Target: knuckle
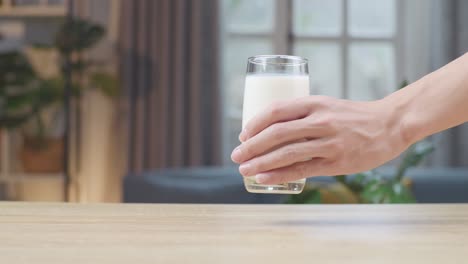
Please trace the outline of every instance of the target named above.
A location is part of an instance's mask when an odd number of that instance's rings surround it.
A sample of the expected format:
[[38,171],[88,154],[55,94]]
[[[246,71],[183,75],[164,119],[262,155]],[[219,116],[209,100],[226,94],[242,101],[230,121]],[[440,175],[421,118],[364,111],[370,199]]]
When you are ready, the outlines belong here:
[[333,162],[342,160],[345,156],[344,148],[338,144],[334,143],[329,143],[324,145],[325,149],[326,148],[326,155],[330,160],[325,161],[327,162]]
[[248,144],[245,144],[242,148],[242,154],[246,157],[252,157],[254,155],[254,151],[252,147]]
[[282,112],[283,104],[284,103],[278,102],[273,102],[270,106],[268,111],[271,116],[273,117],[278,115]]
[[292,99],[291,102],[292,105],[309,105],[310,100],[309,96],[305,97],[301,97]]
[[309,135],[313,135],[317,133],[316,132],[320,130],[321,127],[317,124],[314,121],[313,117],[310,117],[310,116],[306,118],[299,129],[300,131],[304,131],[305,133]]
[[330,99],[329,97],[321,95],[315,95],[313,96],[309,96],[308,99],[309,104],[314,107],[318,107],[319,108],[324,107],[328,105],[327,103]]
[[252,170],[258,173],[266,171],[270,171],[270,170],[275,168],[275,161],[274,159],[266,158],[260,158],[253,163],[255,164],[252,164]]
[[333,129],[335,127],[336,123],[336,119],[334,116],[330,115],[323,115],[322,117],[318,118],[317,119],[315,123],[316,126],[329,129]]
[[298,155],[298,150],[295,148],[291,146],[288,146],[284,148],[283,154],[281,158],[284,159],[289,159]]
[[327,148],[333,152],[333,153],[338,154],[343,153],[344,147],[342,140],[338,139],[332,139],[334,140],[330,140],[327,144]]
[[339,153],[343,153],[345,149],[345,145],[343,140],[337,138],[336,140],[335,138],[333,145],[334,143],[334,146],[335,150]]
[[270,129],[271,130],[271,134],[273,138],[277,141],[282,139],[285,135],[287,133],[288,129],[287,127],[279,123],[275,123],[277,124],[273,124]]
[[263,167],[264,162],[260,160],[254,159],[250,164],[250,170],[257,173],[258,172],[264,171],[263,170],[264,165]]

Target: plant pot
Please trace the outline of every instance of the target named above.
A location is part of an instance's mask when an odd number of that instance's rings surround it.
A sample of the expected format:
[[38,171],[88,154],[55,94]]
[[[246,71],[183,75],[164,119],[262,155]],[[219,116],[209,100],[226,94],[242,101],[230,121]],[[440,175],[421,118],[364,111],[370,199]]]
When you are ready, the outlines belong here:
[[338,183],[332,183],[334,184],[330,184],[323,188],[320,188],[321,202],[325,204],[354,204],[359,203],[359,200],[357,196],[352,191],[347,188],[342,184]]
[[20,152],[20,159],[21,159],[24,171],[28,173],[58,173],[63,171],[63,139],[59,138],[47,138],[43,144],[39,147],[34,144],[30,144],[34,141],[26,137],[24,141],[23,147]]

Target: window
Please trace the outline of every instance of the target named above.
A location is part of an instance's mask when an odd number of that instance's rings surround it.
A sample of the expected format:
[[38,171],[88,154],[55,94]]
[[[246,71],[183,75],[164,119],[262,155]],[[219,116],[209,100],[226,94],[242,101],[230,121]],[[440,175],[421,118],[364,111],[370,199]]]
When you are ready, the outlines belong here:
[[402,22],[400,8],[401,0],[281,0],[223,0],[223,33],[222,46],[223,58],[224,114],[225,118],[224,133],[226,160],[229,160],[229,153],[239,143],[237,137],[241,127],[242,95],[247,57],[259,54],[293,54],[308,58],[311,84],[311,94],[319,94],[356,100],[370,100],[380,98],[395,90],[401,81],[402,69],[397,69],[397,65],[403,65],[400,49],[401,37],[400,27]]

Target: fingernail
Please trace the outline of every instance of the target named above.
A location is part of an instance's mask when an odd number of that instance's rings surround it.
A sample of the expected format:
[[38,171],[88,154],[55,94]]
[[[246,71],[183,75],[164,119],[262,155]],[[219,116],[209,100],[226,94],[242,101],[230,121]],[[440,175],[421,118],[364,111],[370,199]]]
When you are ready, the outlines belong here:
[[256,178],[256,182],[259,183],[265,183],[268,179],[269,178],[268,175],[264,174],[258,174],[254,177]]
[[249,174],[251,170],[251,166],[250,163],[246,162],[248,163],[244,163],[240,165],[239,169],[240,173],[244,176],[248,176],[251,174]]
[[242,152],[241,154],[240,146],[239,146],[235,148],[231,156],[231,159],[235,162],[239,162],[241,158]]
[[247,134],[245,129],[243,130],[242,131],[239,136],[239,140],[242,142],[243,142],[247,140],[247,135],[245,134]]

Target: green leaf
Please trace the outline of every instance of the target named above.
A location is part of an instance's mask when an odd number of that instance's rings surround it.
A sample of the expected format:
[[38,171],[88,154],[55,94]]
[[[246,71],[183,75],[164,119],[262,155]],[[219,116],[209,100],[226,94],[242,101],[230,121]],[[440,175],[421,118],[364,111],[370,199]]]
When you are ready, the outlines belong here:
[[[26,86],[26,85],[36,78],[35,74],[30,64],[25,56],[21,52],[14,51],[0,54],[0,94],[4,94],[7,89],[12,86]],[[22,89],[21,87],[18,89]]]
[[399,89],[401,89],[407,86],[408,86],[409,82],[407,80],[403,80],[399,87]]
[[347,177],[347,181],[346,181],[345,185],[356,194],[360,193],[364,188],[368,180],[373,178],[376,176],[374,172],[373,171],[369,171],[369,172],[355,174],[350,177]]
[[33,95],[32,93],[24,93],[26,94],[21,94],[15,95],[5,96],[7,103],[5,104],[6,112],[9,112],[17,110],[24,107],[25,106],[29,105],[32,99]]
[[90,83],[95,87],[99,89],[103,94],[109,96],[107,97],[113,98],[117,97],[119,94],[120,89],[119,88],[119,82],[113,75],[103,72],[96,72],[91,75],[90,79]]
[[69,54],[73,52],[79,52],[92,47],[97,43],[104,37],[105,33],[105,29],[101,26],[82,19],[74,18],[65,22],[58,31],[55,38],[55,45],[62,54]]
[[402,179],[408,168],[414,167],[420,164],[428,154],[429,154],[434,150],[434,146],[431,142],[426,140],[427,141],[420,141],[411,146],[406,152],[403,158],[402,162],[399,166],[396,177],[397,180]]
[[0,116],[0,127],[4,127],[8,129],[12,129],[17,127],[21,125],[32,117],[33,113],[31,112],[26,114],[25,114],[14,117],[10,116]]
[[412,203],[416,202],[412,193],[410,189],[401,182],[394,180],[376,179],[369,182],[365,187],[361,195],[362,200],[367,203]]
[[390,203],[415,203],[416,201],[410,189],[400,182],[394,182],[392,185],[392,191],[389,199]]
[[370,179],[364,184],[362,192],[360,193],[360,197],[363,202],[368,203],[382,203],[384,200],[388,191],[389,187],[387,186],[387,182],[384,178],[379,175],[377,175]]
[[335,179],[339,182],[343,184],[346,184],[346,175],[337,175],[339,176],[335,176]]
[[42,43],[32,43],[32,45],[31,46],[37,49],[46,50],[50,50],[55,48],[55,46],[50,44]]
[[11,129],[19,126],[28,120],[34,113],[34,95],[37,84],[37,77],[27,59],[22,53],[15,51],[0,54],[0,127],[5,127]]

